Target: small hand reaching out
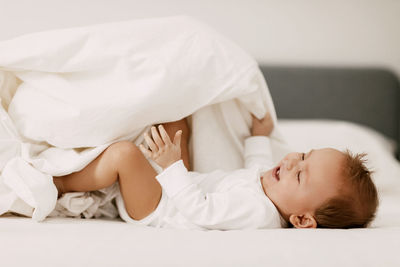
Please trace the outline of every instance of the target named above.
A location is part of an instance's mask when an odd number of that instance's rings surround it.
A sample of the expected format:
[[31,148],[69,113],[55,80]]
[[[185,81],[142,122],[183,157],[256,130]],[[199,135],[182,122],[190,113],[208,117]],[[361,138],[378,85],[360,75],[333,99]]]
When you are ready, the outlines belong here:
[[251,135],[254,136],[269,136],[271,133],[274,127],[273,121],[271,117],[270,113],[267,112],[265,116],[260,120],[258,120],[252,113],[252,124]]
[[158,133],[157,128],[153,126],[151,129],[153,140],[146,132],[144,135],[145,140],[149,147],[147,150],[141,143],[139,146],[140,150],[144,153],[144,155],[150,158],[156,162],[160,166],[164,169],[166,168],[175,162],[181,159],[181,149],[180,145],[182,134],[182,130],[176,131],[174,139],[172,143],[170,139],[162,125],[159,125],[160,134]]

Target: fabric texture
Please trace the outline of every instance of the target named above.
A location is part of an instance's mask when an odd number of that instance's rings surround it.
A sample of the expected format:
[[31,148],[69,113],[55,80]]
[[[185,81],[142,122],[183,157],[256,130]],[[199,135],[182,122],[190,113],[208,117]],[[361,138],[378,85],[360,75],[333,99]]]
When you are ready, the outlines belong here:
[[[44,220],[57,205],[57,193],[51,178],[80,170],[93,160],[109,145],[120,140],[130,140],[137,145],[143,141],[142,135],[149,125],[177,120],[191,115],[192,138],[191,143],[192,162],[195,171],[208,171],[219,168],[233,170],[243,166],[243,138],[249,135],[252,113],[261,119],[268,110],[276,123],[274,107],[264,78],[256,62],[239,47],[203,23],[186,16],[135,20],[35,33],[0,42],[0,96],[2,100],[0,142],[5,145],[1,147],[0,215],[12,207],[18,212],[21,201],[33,208],[32,218],[37,221]],[[281,136],[277,130],[272,138],[281,144]],[[77,209],[71,205],[64,207],[72,213]],[[83,199],[88,195],[82,194],[81,198],[83,208],[87,204]],[[26,205],[19,210],[26,212]],[[40,196],[35,192],[47,192]]]

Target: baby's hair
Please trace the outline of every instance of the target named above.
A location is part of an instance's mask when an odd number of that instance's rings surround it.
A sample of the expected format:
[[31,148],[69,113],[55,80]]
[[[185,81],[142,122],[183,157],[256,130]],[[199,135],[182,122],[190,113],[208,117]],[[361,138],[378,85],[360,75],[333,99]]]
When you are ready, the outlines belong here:
[[365,166],[366,160],[363,158],[367,155],[364,153],[354,155],[348,150],[343,152],[345,157],[343,169],[343,184],[338,196],[332,198],[319,207],[315,212],[315,220],[316,218],[318,228],[344,228],[367,227],[375,217],[375,213],[379,203],[377,190],[371,178],[372,171],[371,171]]

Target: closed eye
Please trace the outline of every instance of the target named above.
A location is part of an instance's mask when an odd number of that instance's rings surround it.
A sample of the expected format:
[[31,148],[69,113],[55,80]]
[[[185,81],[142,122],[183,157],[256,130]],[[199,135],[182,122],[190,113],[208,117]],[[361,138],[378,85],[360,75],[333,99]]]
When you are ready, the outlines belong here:
[[[297,174],[298,183],[300,183],[300,175],[301,171],[300,170]],[[305,156],[305,153],[302,153],[301,155],[301,159],[304,160]]]

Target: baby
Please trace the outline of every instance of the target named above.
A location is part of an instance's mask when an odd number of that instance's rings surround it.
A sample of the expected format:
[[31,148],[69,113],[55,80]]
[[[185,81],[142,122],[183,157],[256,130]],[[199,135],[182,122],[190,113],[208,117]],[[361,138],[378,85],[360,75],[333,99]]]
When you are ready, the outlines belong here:
[[[159,126],[151,128],[152,138],[146,133],[145,138],[148,148],[141,145],[139,150],[133,143],[125,141],[112,144],[97,158],[81,171],[62,177],[53,177],[60,194],[73,191],[89,191],[96,190],[109,186],[118,180],[122,197],[117,203],[121,216],[125,221],[148,226],[199,229],[218,229],[223,230],[289,227],[304,228],[314,228],[318,227],[335,228],[366,227],[374,217],[378,202],[377,191],[364,164],[363,155],[354,155],[329,148],[314,150],[304,153],[289,153],[273,168],[271,158],[271,150],[269,136],[273,128],[272,118],[267,114],[261,121],[253,116],[252,135],[245,140],[245,168],[230,172],[218,170],[210,173],[201,173],[189,171],[187,144],[189,132],[185,119],[180,121]],[[162,169],[158,175],[150,163],[156,162]]]

